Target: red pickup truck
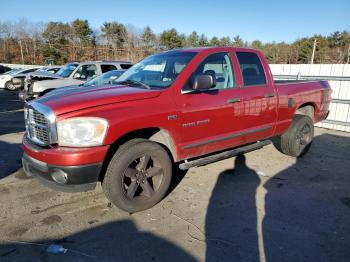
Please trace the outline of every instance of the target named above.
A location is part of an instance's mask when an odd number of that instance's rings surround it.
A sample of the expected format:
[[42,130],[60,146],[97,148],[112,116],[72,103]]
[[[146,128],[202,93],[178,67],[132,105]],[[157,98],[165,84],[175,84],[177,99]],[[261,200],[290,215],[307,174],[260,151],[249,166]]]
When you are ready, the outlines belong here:
[[115,87],[97,88],[93,87],[81,88],[62,94],[43,97],[26,104],[25,109],[26,132],[23,141],[24,154],[22,159],[24,171],[29,175],[35,175],[46,184],[60,190],[77,191],[93,189],[100,182],[107,198],[118,207],[129,212],[135,212],[152,207],[166,195],[172,176],[174,162],[182,169],[203,165],[260,148],[272,141],[281,152],[298,158],[309,149],[313,138],[313,124],[328,117],[331,90],[327,81],[274,81],[267,62],[261,52],[251,49],[226,47],[221,48],[211,47],[172,50],[150,56],[136,64],[121,76]]

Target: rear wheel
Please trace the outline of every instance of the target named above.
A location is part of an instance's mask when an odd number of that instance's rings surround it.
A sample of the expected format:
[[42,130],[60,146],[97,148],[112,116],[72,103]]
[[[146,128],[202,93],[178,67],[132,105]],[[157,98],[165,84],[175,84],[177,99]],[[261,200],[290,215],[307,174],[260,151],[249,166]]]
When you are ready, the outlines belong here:
[[307,153],[311,146],[314,135],[314,127],[312,119],[308,116],[304,115],[295,115],[295,116],[291,125],[287,132],[280,136],[275,138],[273,141],[276,148],[281,152],[287,155],[295,157],[300,157]]
[[107,169],[102,185],[106,197],[116,206],[126,211],[131,213],[147,209],[158,203],[166,194],[170,184],[172,175],[172,163],[166,150],[160,145],[153,142],[138,140],[138,142],[130,142],[119,148],[111,160]]

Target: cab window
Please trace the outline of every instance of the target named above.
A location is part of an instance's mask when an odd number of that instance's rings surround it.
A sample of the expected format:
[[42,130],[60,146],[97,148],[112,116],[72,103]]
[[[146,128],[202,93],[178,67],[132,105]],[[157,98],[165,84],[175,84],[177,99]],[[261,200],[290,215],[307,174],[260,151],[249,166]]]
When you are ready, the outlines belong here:
[[112,70],[116,70],[118,68],[114,65],[108,64],[103,64],[102,63],[101,68],[102,73],[105,73]]
[[223,52],[225,53],[220,53],[212,54],[205,58],[205,60],[199,65],[195,71],[191,76],[187,82],[183,90],[192,90],[194,80],[197,75],[203,74],[207,74],[212,76],[216,81],[216,85],[213,89],[220,89],[235,88],[235,79],[233,71],[233,68],[229,53]]
[[74,75],[73,78],[82,80],[86,80],[94,78],[96,75],[97,77],[97,69],[96,65],[92,64],[90,65],[83,65],[79,68],[78,69]]
[[266,83],[266,79],[263,67],[259,58],[257,54],[250,52],[238,52],[236,53],[240,68],[240,69],[242,73],[244,84],[246,86],[265,85]]
[[132,68],[132,64],[120,64],[121,69],[129,69],[131,66]]

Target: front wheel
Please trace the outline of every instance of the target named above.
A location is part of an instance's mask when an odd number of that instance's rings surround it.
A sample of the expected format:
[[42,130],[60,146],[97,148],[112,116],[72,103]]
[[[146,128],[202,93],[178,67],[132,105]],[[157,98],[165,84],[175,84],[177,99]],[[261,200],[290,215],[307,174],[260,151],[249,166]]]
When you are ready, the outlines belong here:
[[308,116],[304,115],[295,115],[292,123],[290,127],[287,132],[280,136],[275,138],[273,142],[276,148],[281,152],[288,155],[295,157],[300,157],[307,153],[312,145],[312,141],[314,136],[314,127],[312,119]]
[[132,213],[150,208],[159,202],[166,194],[170,184],[172,175],[172,163],[166,150],[160,145],[156,143],[148,141],[143,141],[138,143],[131,143],[130,146],[123,146],[115,153],[108,166],[102,185],[106,197],[115,205],[125,211]]

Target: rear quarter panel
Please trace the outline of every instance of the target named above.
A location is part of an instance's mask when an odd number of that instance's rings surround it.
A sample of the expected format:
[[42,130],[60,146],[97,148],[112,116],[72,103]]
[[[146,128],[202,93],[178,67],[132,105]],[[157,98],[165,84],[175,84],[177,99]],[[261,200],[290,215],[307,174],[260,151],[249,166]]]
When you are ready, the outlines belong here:
[[276,123],[275,133],[276,135],[284,133],[289,127],[293,119],[293,117],[298,108],[304,105],[308,104],[313,106],[315,110],[314,119],[314,123],[318,122],[323,119],[321,117],[327,113],[330,101],[330,95],[325,101],[324,95],[325,91],[331,89],[327,81],[305,81],[307,82],[284,83],[276,84],[276,90],[278,94],[279,98],[278,109],[278,117]]

